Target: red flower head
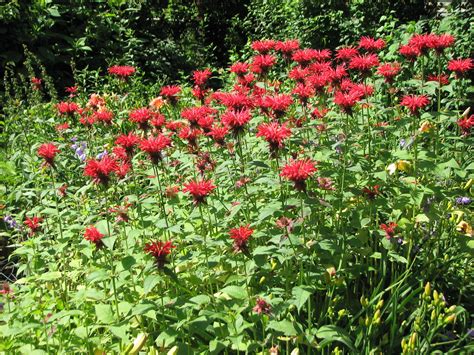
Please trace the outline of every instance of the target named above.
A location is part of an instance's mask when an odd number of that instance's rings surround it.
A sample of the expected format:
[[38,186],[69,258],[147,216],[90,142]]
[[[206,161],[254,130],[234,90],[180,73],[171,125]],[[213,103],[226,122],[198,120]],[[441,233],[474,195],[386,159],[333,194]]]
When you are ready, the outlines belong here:
[[230,238],[234,240],[234,242],[233,246],[235,251],[238,252],[238,251],[247,252],[248,245],[247,245],[249,237],[250,238],[254,231],[248,227],[250,226],[248,225],[244,226],[241,226],[237,228],[231,229],[229,232]]
[[281,125],[277,122],[270,123],[263,123],[257,127],[257,132],[256,137],[262,137],[269,143],[271,152],[275,152],[282,147],[284,140],[291,136],[291,130],[284,124]]
[[30,236],[34,235],[41,227],[40,223],[44,220],[40,217],[35,216],[32,218],[26,217],[24,223],[30,230]]
[[46,164],[51,165],[49,166],[54,167],[54,162],[55,156],[61,151],[52,143],[44,143],[38,148],[37,152],[38,156],[39,156],[44,159]]
[[264,96],[260,101],[260,105],[263,110],[268,108],[272,110],[276,118],[279,118],[285,114],[285,113],[293,102],[293,98],[289,95],[283,94],[272,96]]
[[115,171],[116,175],[120,178],[123,179],[127,175],[131,168],[131,166],[129,163],[125,162],[120,162],[122,163],[119,163]]
[[271,306],[267,301],[262,298],[258,297],[256,301],[256,305],[253,307],[253,311],[259,315],[263,314],[267,314],[267,315],[271,313]]
[[336,51],[336,59],[340,60],[338,61],[348,62],[354,57],[358,55],[359,55],[359,53],[357,49],[352,47],[342,47]]
[[227,127],[214,125],[206,135],[212,137],[212,138],[218,145],[223,146],[225,143],[225,136],[229,133],[229,129]]
[[33,77],[30,79],[32,84],[33,84],[33,89],[35,90],[39,90],[41,89],[42,79],[35,77]]
[[397,226],[398,225],[394,222],[389,222],[389,224],[382,224],[380,225],[380,229],[384,231],[387,239],[391,240],[390,239],[395,236],[395,230]]
[[206,69],[198,71],[198,70],[193,72],[193,80],[195,84],[196,85],[200,87],[204,87],[208,80],[211,76],[212,75],[212,71],[210,69],[206,68]]
[[171,139],[164,135],[161,134],[156,137],[152,136],[146,139],[144,139],[140,142],[139,147],[144,152],[148,153],[149,157],[153,164],[157,164],[161,161],[162,157],[162,151],[167,147],[171,146]]
[[377,70],[377,73],[385,78],[386,83],[392,83],[394,79],[395,76],[398,75],[401,69],[400,65],[397,61],[393,63],[386,63],[379,66]]
[[379,60],[377,55],[373,53],[368,54],[364,55],[359,55],[352,58],[349,64],[349,68],[357,70],[363,73],[364,74],[368,74],[372,68],[378,66],[379,64]]
[[371,52],[377,52],[384,48],[386,44],[385,43],[384,39],[379,39],[375,40],[374,38],[367,36],[362,36],[359,42],[359,48],[365,49],[366,51]]
[[298,97],[300,101],[304,104],[306,104],[309,98],[313,97],[315,94],[315,92],[312,86],[306,85],[302,83],[298,83],[294,89],[293,89],[292,93]]
[[163,86],[160,92],[160,95],[169,100],[171,104],[175,105],[176,104],[178,100],[178,96],[177,96],[181,91],[181,90],[180,86],[174,85],[170,85],[172,86]]
[[153,112],[151,120],[149,121],[151,125],[157,129],[161,129],[165,124],[166,123],[166,119],[164,115],[160,113],[154,112]]
[[227,110],[222,116],[221,120],[223,124],[231,128],[236,133],[242,130],[245,125],[250,121],[251,115],[249,110],[243,110],[237,111],[231,110]]
[[274,49],[282,53],[286,58],[290,59],[293,52],[294,52],[300,48],[300,44],[299,40],[295,39],[289,39],[291,40],[281,41],[277,42]]
[[345,65],[338,65],[336,68],[332,69],[332,68],[328,70],[325,74],[328,75],[330,80],[333,84],[338,85],[348,74]]
[[305,181],[317,171],[314,162],[308,159],[303,160],[292,161],[288,164],[283,167],[281,171],[280,175],[288,180],[293,181],[296,189],[299,191],[306,191],[306,186]]
[[469,58],[467,59],[454,59],[449,61],[448,66],[448,70],[453,71],[454,71],[457,77],[461,77],[464,74],[474,68],[474,64],[473,59]]
[[166,257],[170,254],[172,249],[176,247],[171,241],[161,242],[163,241],[153,241],[146,244],[144,250],[147,253],[154,257],[158,268],[163,268],[167,262]]
[[59,114],[64,115],[71,115],[78,111],[79,110],[79,106],[76,103],[72,102],[61,102],[56,105],[57,111],[58,109]]
[[234,73],[238,76],[241,77],[245,75],[248,71],[249,67],[249,64],[242,62],[235,62],[230,68],[230,72]]
[[463,135],[465,136],[469,135],[472,129],[473,127],[474,129],[474,115],[472,115],[469,117],[459,118],[461,119],[457,120],[457,124],[460,128],[462,132]]
[[427,80],[430,81],[438,82],[440,85],[441,86],[448,85],[449,83],[449,78],[447,75],[443,74],[438,75],[434,74],[430,74],[429,76],[428,74]]
[[191,180],[190,182],[184,185],[183,192],[188,192],[193,198],[195,204],[204,203],[206,198],[216,187],[211,180]]
[[106,124],[111,124],[113,116],[113,113],[110,111],[104,108],[99,110],[93,114],[95,122],[96,121],[104,122]]
[[149,123],[148,121],[153,117],[153,113],[150,109],[146,108],[137,108],[139,109],[132,110],[129,114],[129,120],[134,123],[138,124],[139,128],[145,131],[149,128]]
[[68,122],[64,122],[66,123],[59,124],[55,126],[55,128],[58,132],[62,132],[70,128],[70,126]]
[[197,123],[204,118],[208,116],[210,116],[216,113],[216,110],[208,106],[199,106],[195,107],[191,107],[183,109],[180,116],[188,120],[191,124],[191,126],[196,127],[200,124]]
[[84,235],[84,239],[85,239],[95,244],[97,248],[99,248],[103,246],[102,238],[104,237],[104,234],[100,233],[97,228],[93,226],[89,226],[85,231]]
[[221,92],[215,92],[214,96],[221,104],[228,108],[231,108],[235,110],[240,110],[252,107],[252,99],[246,95],[242,93],[236,92],[227,93]]
[[106,186],[110,180],[110,175],[118,170],[118,165],[116,161],[108,155],[106,154],[100,160],[90,159],[88,160],[84,169],[84,175],[92,178],[95,183],[100,183]]
[[192,90],[192,95],[196,98],[202,102],[204,102],[206,96],[209,91],[210,90],[199,86],[194,86],[194,88]]
[[433,44],[436,38],[434,34],[414,34],[410,39],[408,43],[409,46],[414,47],[418,50],[418,52],[422,55],[427,53],[428,49],[432,48],[432,42]]
[[78,88],[77,86],[72,86],[70,87],[66,87],[65,90],[66,93],[69,93],[69,97],[71,98],[74,97],[77,92]]
[[121,66],[115,65],[109,68],[108,69],[108,73],[117,77],[121,79],[126,79],[135,73],[136,69],[132,66]]
[[401,45],[399,49],[399,53],[407,59],[411,61],[414,61],[417,57],[421,55],[419,48],[411,45]]
[[412,115],[418,115],[420,109],[424,108],[425,107],[429,104],[429,100],[427,96],[423,95],[405,95],[402,99],[401,103],[400,104],[408,108]]
[[131,157],[133,154],[134,147],[139,143],[140,140],[141,139],[132,132],[129,132],[128,135],[123,134],[117,137],[117,138],[114,143],[124,148],[128,156]]
[[182,128],[184,126],[183,122],[179,121],[170,121],[172,122],[167,122],[165,125],[166,128],[170,130],[175,132]]
[[439,35],[433,35],[432,41],[428,44],[429,47],[435,50],[437,54],[441,54],[444,50],[445,49],[450,47],[454,44],[455,40],[455,39],[452,35],[448,34],[443,34]]
[[266,54],[275,48],[276,42],[277,41],[271,40],[259,40],[261,41],[256,41],[252,42],[251,47],[254,50],[260,53],[261,54]]
[[372,186],[367,186],[362,189],[362,193],[369,199],[372,200],[376,198],[380,193],[380,189],[379,191],[380,186],[379,185],[376,185]]
[[253,72],[257,74],[266,74],[271,67],[276,63],[276,59],[273,55],[265,54],[260,54],[262,55],[258,55],[254,56],[251,66]]
[[355,104],[362,99],[361,92],[359,91],[354,91],[352,90],[347,93],[340,91],[336,91],[334,97],[334,103],[339,106],[342,110],[344,112],[348,114],[352,114],[352,109]]
[[203,134],[202,130],[198,128],[194,128],[186,126],[184,126],[179,132],[178,136],[182,139],[187,140],[189,145],[190,145],[191,150],[197,147],[197,138]]
[[290,78],[298,82],[303,82],[305,79],[309,74],[310,73],[308,68],[303,68],[299,66],[297,66],[292,69],[291,70],[288,75],[289,77]]

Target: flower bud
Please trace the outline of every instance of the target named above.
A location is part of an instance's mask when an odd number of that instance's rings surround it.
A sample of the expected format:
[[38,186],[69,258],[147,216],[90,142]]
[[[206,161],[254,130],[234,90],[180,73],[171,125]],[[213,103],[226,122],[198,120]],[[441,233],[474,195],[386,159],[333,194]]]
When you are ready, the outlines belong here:
[[453,313],[456,309],[456,305],[453,305],[449,307],[447,311],[447,313]]
[[133,342],[133,347],[129,352],[128,354],[132,355],[136,355],[143,347],[147,339],[147,335],[143,333],[140,333],[135,339]]
[[436,313],[437,315],[436,309],[433,309],[432,313],[431,314],[431,321],[434,321],[436,318]]
[[424,296],[425,298],[429,298],[431,294],[431,286],[429,282],[427,282],[424,289]]
[[382,299],[380,299],[376,305],[376,308],[377,310],[382,308],[383,304],[384,304],[384,300]]
[[464,190],[468,190],[473,184],[474,183],[474,179],[469,179],[465,185],[464,186]]
[[454,314],[447,316],[444,320],[444,324],[449,324],[454,323],[455,319],[456,319],[456,315]]
[[434,289],[433,293],[433,297],[435,304],[439,301],[439,295],[436,289],[435,291]]
[[261,285],[266,281],[266,277],[264,276],[262,276],[259,281],[260,286]]
[[364,296],[363,294],[360,299],[360,303],[364,308],[368,306],[368,302],[367,300]]

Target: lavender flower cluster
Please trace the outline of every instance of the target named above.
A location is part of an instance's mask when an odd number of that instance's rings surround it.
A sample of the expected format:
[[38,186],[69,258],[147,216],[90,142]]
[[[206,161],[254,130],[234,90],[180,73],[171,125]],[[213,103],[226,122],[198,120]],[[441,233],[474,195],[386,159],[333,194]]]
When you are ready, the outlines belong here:
[[75,152],[75,154],[83,163],[86,159],[86,153],[87,143],[85,142],[77,142],[77,137],[73,137],[71,140],[74,144],[71,145],[71,147]]

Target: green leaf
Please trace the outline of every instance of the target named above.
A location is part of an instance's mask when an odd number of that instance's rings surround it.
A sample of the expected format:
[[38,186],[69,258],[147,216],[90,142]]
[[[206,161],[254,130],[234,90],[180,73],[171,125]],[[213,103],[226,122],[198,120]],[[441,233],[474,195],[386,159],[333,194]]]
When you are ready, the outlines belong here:
[[268,324],[268,328],[271,329],[275,330],[284,334],[288,336],[293,336],[298,334],[292,322],[291,322],[287,320],[277,321],[273,320]]
[[356,353],[356,350],[353,344],[353,341],[349,334],[343,329],[337,326],[333,325],[325,325],[318,329],[316,333],[316,337],[324,340],[320,344],[321,347],[323,347],[327,344],[331,344],[333,342],[340,342],[347,346],[353,353]]
[[226,294],[232,298],[239,299],[245,299],[247,298],[247,294],[246,290],[242,287],[233,285],[229,286],[228,286],[222,289],[221,292]]
[[144,283],[144,293],[145,295],[151,292],[153,289],[162,279],[160,276],[156,275],[150,275],[146,277]]
[[129,270],[135,263],[136,265],[136,259],[132,256],[125,256],[127,257],[123,258],[121,262],[123,267],[125,270]]
[[293,298],[292,303],[297,307],[298,311],[298,313],[305,304],[312,293],[312,288],[308,286],[297,286],[292,289]]
[[48,272],[41,275],[38,279],[38,280],[47,281],[51,281],[56,280],[61,278],[62,276],[61,272],[57,271],[51,271],[53,272]]
[[95,311],[97,319],[100,323],[109,324],[110,324],[114,322],[114,316],[112,310],[111,305],[105,304],[99,304],[95,305]]

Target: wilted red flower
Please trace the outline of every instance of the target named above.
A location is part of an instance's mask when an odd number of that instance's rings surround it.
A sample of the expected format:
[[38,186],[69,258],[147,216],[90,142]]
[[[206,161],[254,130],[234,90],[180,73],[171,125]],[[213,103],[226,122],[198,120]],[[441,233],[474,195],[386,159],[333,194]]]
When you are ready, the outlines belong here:
[[0,289],[0,294],[5,295],[11,295],[13,292],[10,286],[7,282],[3,282],[2,287],[2,289]]
[[237,228],[234,228],[229,231],[230,238],[234,240],[234,242],[233,246],[235,251],[237,252],[241,251],[242,252],[247,252],[248,244],[247,246],[248,240],[251,236],[253,234],[254,230],[250,229],[248,224],[245,226],[241,226]]
[[412,115],[417,115],[420,109],[424,108],[425,107],[429,104],[429,100],[427,96],[423,95],[405,95],[402,99],[401,103],[400,104],[408,108]]
[[124,148],[128,156],[131,157],[133,154],[134,147],[139,143],[140,140],[141,139],[132,132],[129,132],[127,135],[123,134],[117,137],[117,138],[114,143]]
[[377,55],[373,53],[369,53],[371,54],[362,55],[358,55],[354,57],[350,60],[349,67],[350,69],[354,69],[362,72],[366,74],[374,67],[379,65],[379,60]]
[[30,236],[34,235],[41,227],[40,223],[44,220],[40,217],[35,216],[32,218],[26,217],[24,223],[30,230]]
[[55,129],[59,132],[65,131],[65,130],[69,129],[70,126],[68,122],[64,122],[66,123],[59,124],[55,126]]
[[102,238],[104,237],[104,234],[100,233],[98,229],[93,226],[89,226],[85,231],[84,235],[84,239],[85,239],[95,244],[97,248],[99,248],[103,246]]
[[305,191],[306,187],[305,181],[317,171],[314,162],[308,159],[301,160],[294,160],[289,163],[282,168],[280,175],[281,176],[289,180],[294,182],[295,188],[300,191]]
[[260,315],[263,314],[270,314],[271,312],[271,306],[267,301],[262,298],[258,297],[256,301],[256,305],[253,307],[253,311],[258,314]]
[[201,175],[204,175],[205,170],[206,171],[210,171],[214,170],[215,166],[215,161],[211,158],[211,154],[208,152],[199,152],[198,154],[198,158],[196,164],[197,169]]
[[257,55],[253,57],[253,62],[252,60],[251,67],[253,72],[259,74],[264,74],[276,63],[276,59],[273,55],[265,54],[260,54],[262,55]]
[[211,180],[207,180],[203,179],[204,180],[192,180],[184,185],[183,192],[188,192],[193,198],[195,204],[204,203],[206,198],[216,187]]
[[398,225],[394,222],[389,222],[387,226],[387,224],[382,224],[380,225],[380,229],[384,231],[386,236],[386,238],[390,240],[395,234],[395,230]]
[[271,152],[275,152],[282,147],[282,142],[286,139],[291,136],[291,130],[284,124],[281,125],[277,122],[273,122],[269,123],[265,123],[261,124],[257,127],[257,132],[256,137],[262,137],[270,144],[270,148]]
[[197,70],[193,72],[193,80],[195,84],[196,85],[201,87],[205,85],[212,74],[212,71],[208,68],[207,68],[203,70]]
[[379,66],[377,70],[377,73],[385,78],[386,83],[392,83],[394,79],[394,77],[400,73],[401,67],[399,63],[398,62],[394,62],[392,63],[386,63]]
[[411,45],[401,45],[399,49],[399,53],[406,58],[411,61],[415,60],[416,58],[417,57],[421,55],[419,48]]
[[100,109],[96,112],[93,115],[96,121],[98,121],[103,122],[107,124],[111,124],[113,116],[113,113],[110,111],[104,108],[103,108],[101,109]]
[[37,152],[38,156],[39,156],[44,159],[46,163],[53,167],[54,166],[54,162],[55,156],[61,151],[52,143],[44,143],[38,148]]
[[231,128],[236,132],[242,130],[245,125],[250,121],[251,115],[249,110],[242,110],[238,111],[232,110],[227,110],[222,116],[221,120],[223,124]]
[[33,77],[30,79],[32,84],[33,84],[33,89],[35,90],[39,90],[41,89],[42,79],[35,77]]
[[58,109],[59,114],[66,115],[71,115],[79,110],[79,106],[76,103],[72,102],[61,102],[56,105],[57,111]]
[[174,185],[175,186],[167,186],[165,189],[165,196],[169,198],[173,198],[174,197],[178,194],[179,190],[179,187]]
[[254,50],[260,53],[261,54],[267,54],[270,50],[274,49],[275,45],[276,45],[276,41],[272,40],[259,40],[261,41],[256,41],[252,42],[251,47]]
[[173,103],[173,105],[177,103],[178,97],[177,95],[181,92],[181,90],[180,86],[175,85],[172,85],[168,86],[163,86],[160,92],[160,95],[169,100],[172,105]]
[[229,133],[229,129],[227,127],[214,125],[210,129],[208,133],[206,133],[206,135],[212,137],[215,142],[219,145],[224,145],[225,141],[224,142],[225,136]]
[[109,210],[109,212],[117,214],[116,222],[127,222],[129,221],[129,217],[128,212],[130,206],[132,206],[132,204],[130,203],[126,203],[122,206],[120,205],[115,207],[111,207]]
[[375,39],[371,37],[367,36],[364,36],[360,38],[359,44],[359,48],[365,49],[366,51],[371,52],[377,52],[384,48],[386,44],[384,40],[379,38],[380,39]]
[[449,78],[447,75],[443,74],[438,75],[434,74],[431,74],[427,76],[427,81],[431,81],[438,82],[441,86],[448,85],[449,83]]
[[88,160],[84,169],[84,175],[92,178],[95,183],[100,183],[104,185],[107,185],[110,179],[110,175],[118,170],[118,165],[115,159],[111,158],[110,156],[106,154],[100,160],[90,159]]
[[343,47],[336,50],[336,59],[340,60],[341,61],[348,62],[354,57],[358,55],[359,55],[359,53],[357,49],[352,47]]
[[449,61],[448,66],[448,70],[453,71],[454,71],[457,77],[461,77],[462,75],[468,71],[469,71],[474,68],[474,63],[472,59],[470,58],[466,58],[468,59],[453,59]]
[[122,79],[125,79],[134,74],[136,70],[135,67],[131,66],[121,66],[115,65],[109,68],[108,69],[108,73],[112,75],[116,76]]
[[474,115],[472,115],[468,117],[459,118],[461,119],[457,120],[457,124],[460,128],[462,132],[463,135],[465,136],[469,135],[471,131],[474,126]]
[[329,109],[325,108],[321,110],[319,108],[315,108],[311,113],[311,115],[315,118],[321,119],[325,117],[327,113],[328,111],[329,113]]
[[333,185],[334,183],[332,179],[328,177],[318,177],[317,179],[318,183],[318,187],[323,190],[330,191],[336,190],[335,189],[335,187]]
[[143,107],[145,108],[140,108],[133,110],[129,113],[129,120],[134,123],[137,123],[140,129],[145,130],[147,130],[149,126],[148,121],[153,117],[153,113],[149,108]]
[[294,223],[294,220],[290,218],[284,217],[280,217],[276,222],[276,226],[280,229],[285,230],[287,234],[290,234],[292,232]]
[[173,121],[169,122],[166,122],[165,127],[170,130],[173,131],[177,131],[183,127],[184,125],[184,123],[180,121]]
[[372,200],[380,194],[380,189],[379,191],[380,186],[379,185],[375,185],[373,186],[367,186],[362,189],[362,192],[368,199]]
[[163,134],[156,136],[151,136],[147,139],[143,139],[139,144],[139,148],[144,152],[148,153],[149,157],[153,164],[157,164],[161,161],[162,157],[162,151],[167,147],[171,146],[171,139]]
[[154,257],[158,268],[163,268],[167,262],[166,257],[170,254],[172,249],[177,247],[171,243],[173,241],[168,241],[164,242],[160,241],[153,241],[146,244],[143,250]]

